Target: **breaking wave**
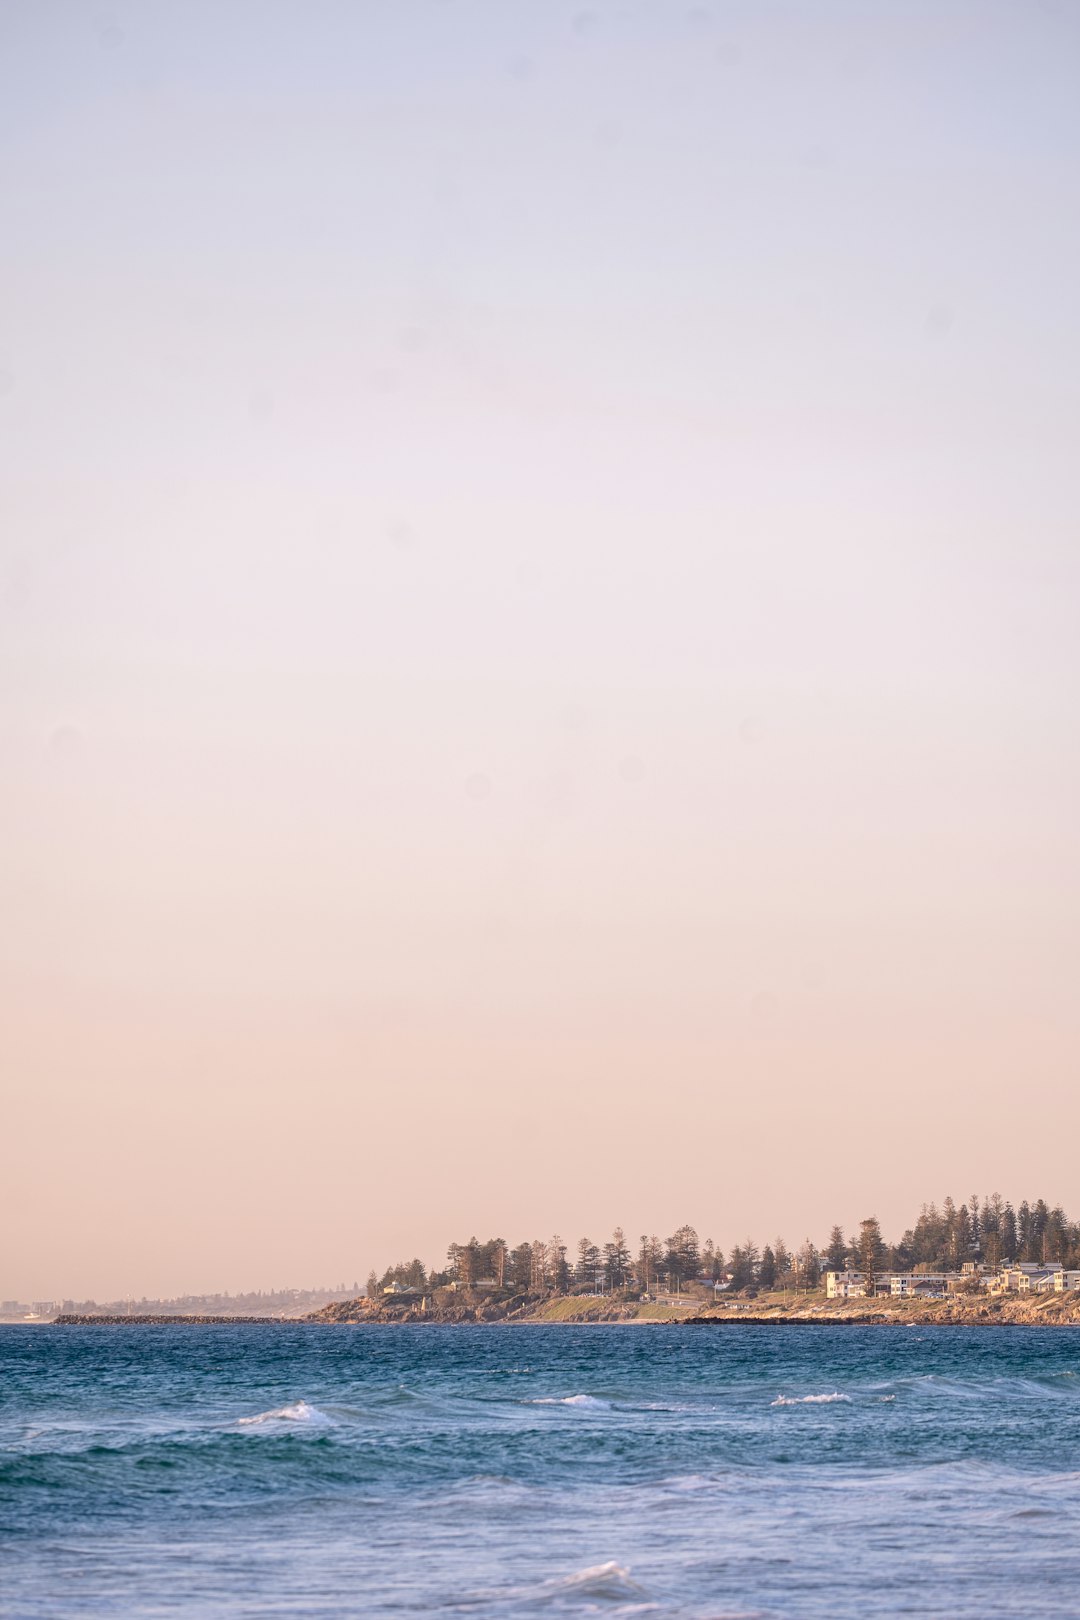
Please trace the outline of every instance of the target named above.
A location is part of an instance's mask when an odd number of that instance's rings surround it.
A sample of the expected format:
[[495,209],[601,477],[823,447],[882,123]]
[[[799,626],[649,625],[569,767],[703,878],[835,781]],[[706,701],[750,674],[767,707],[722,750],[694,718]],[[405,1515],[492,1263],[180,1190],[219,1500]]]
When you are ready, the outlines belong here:
[[295,1403],[247,1417],[241,1417],[236,1421],[241,1425],[260,1425],[266,1423],[277,1422],[307,1424],[314,1426],[331,1426],[334,1420],[304,1399]]
[[559,1580],[548,1583],[549,1587],[562,1591],[570,1591],[591,1597],[624,1597],[642,1593],[644,1589],[631,1576],[628,1570],[613,1560],[599,1565],[587,1567]]
[[612,1403],[607,1400],[585,1394],[577,1394],[566,1397],[549,1397],[539,1398],[523,1403],[531,1405],[559,1405],[595,1409],[610,1410]]
[[819,1404],[850,1403],[852,1397],[838,1392],[792,1397],[780,1394],[771,1402],[771,1406],[793,1406],[807,1404],[815,1405]]

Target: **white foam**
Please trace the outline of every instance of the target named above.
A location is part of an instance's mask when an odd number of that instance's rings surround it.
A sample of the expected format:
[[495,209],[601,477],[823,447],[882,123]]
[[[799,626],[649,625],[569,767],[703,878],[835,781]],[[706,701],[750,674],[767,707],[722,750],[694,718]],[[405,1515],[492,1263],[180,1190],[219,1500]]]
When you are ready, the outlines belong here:
[[546,1584],[547,1590],[553,1594],[567,1594],[611,1600],[639,1596],[644,1590],[631,1576],[628,1570],[613,1560],[599,1565],[587,1567],[562,1578]]
[[817,1404],[850,1403],[851,1398],[847,1395],[837,1392],[794,1397],[779,1395],[771,1404],[775,1406],[791,1406],[805,1404]]
[[586,1408],[609,1410],[611,1406],[610,1401],[584,1394],[578,1394],[566,1397],[557,1397],[539,1398],[524,1404],[553,1405],[561,1405]]
[[317,1426],[328,1426],[332,1424],[332,1419],[304,1399],[295,1403],[247,1417],[242,1417],[237,1420],[240,1425],[256,1425],[271,1422],[299,1423]]

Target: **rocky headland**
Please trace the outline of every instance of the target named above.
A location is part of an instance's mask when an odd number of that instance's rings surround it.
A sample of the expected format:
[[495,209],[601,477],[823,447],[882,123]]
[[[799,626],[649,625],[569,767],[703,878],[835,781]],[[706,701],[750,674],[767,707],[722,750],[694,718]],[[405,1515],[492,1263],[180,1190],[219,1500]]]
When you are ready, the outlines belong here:
[[564,1323],[575,1324],[626,1322],[701,1325],[945,1325],[990,1326],[1080,1325],[1080,1293],[1035,1296],[954,1295],[939,1301],[892,1300],[828,1301],[820,1294],[785,1300],[774,1297],[709,1304],[692,1298],[678,1304],[568,1296],[538,1298],[521,1295],[501,1302],[462,1294],[449,1301],[432,1299],[407,1303],[363,1298],[335,1303],[311,1315],[307,1320],[342,1325],[372,1325],[507,1322],[542,1324]]

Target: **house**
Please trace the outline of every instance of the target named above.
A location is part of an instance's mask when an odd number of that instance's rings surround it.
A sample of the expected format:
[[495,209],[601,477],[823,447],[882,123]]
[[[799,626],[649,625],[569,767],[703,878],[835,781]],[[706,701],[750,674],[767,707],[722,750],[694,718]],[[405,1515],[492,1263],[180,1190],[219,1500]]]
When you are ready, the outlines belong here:
[[[826,1297],[830,1299],[845,1299],[866,1297],[866,1275],[860,1271],[846,1270],[848,1271],[827,1271],[825,1275],[826,1289]],[[890,1291],[891,1273],[875,1273],[873,1293],[886,1293]]]
[[1000,1292],[1046,1292],[1057,1288],[1053,1278],[1064,1271],[1059,1261],[1042,1265],[1030,1262],[1020,1262],[1002,1268],[994,1282],[994,1290]]
[[1053,1273],[1053,1290],[1057,1292],[1073,1291],[1080,1290],[1080,1270],[1069,1270],[1059,1269]]
[[951,1288],[964,1279],[958,1277],[951,1273],[901,1273],[892,1275],[890,1279],[890,1292],[894,1297],[907,1298],[936,1299],[944,1298]]
[[[898,1273],[881,1272],[875,1273],[871,1295],[888,1295],[899,1298],[940,1299],[967,1279],[956,1273]],[[830,1299],[850,1299],[867,1297],[866,1277],[862,1271],[826,1272],[826,1296]]]

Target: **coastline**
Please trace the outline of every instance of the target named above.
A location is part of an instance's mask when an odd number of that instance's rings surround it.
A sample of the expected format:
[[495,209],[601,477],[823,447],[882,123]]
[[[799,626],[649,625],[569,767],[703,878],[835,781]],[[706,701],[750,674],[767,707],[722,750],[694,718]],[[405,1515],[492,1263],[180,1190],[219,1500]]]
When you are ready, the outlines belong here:
[[361,1298],[302,1316],[119,1315],[63,1314],[40,1326],[327,1326],[604,1326],[767,1326],[1044,1327],[1080,1327],[1080,1296],[1068,1295],[951,1298],[930,1302],[884,1300],[870,1307],[863,1302],[733,1302],[721,1305],[673,1307],[630,1301],[604,1304],[560,1298],[504,1310],[492,1302],[456,1304],[451,1308],[400,1307]]

